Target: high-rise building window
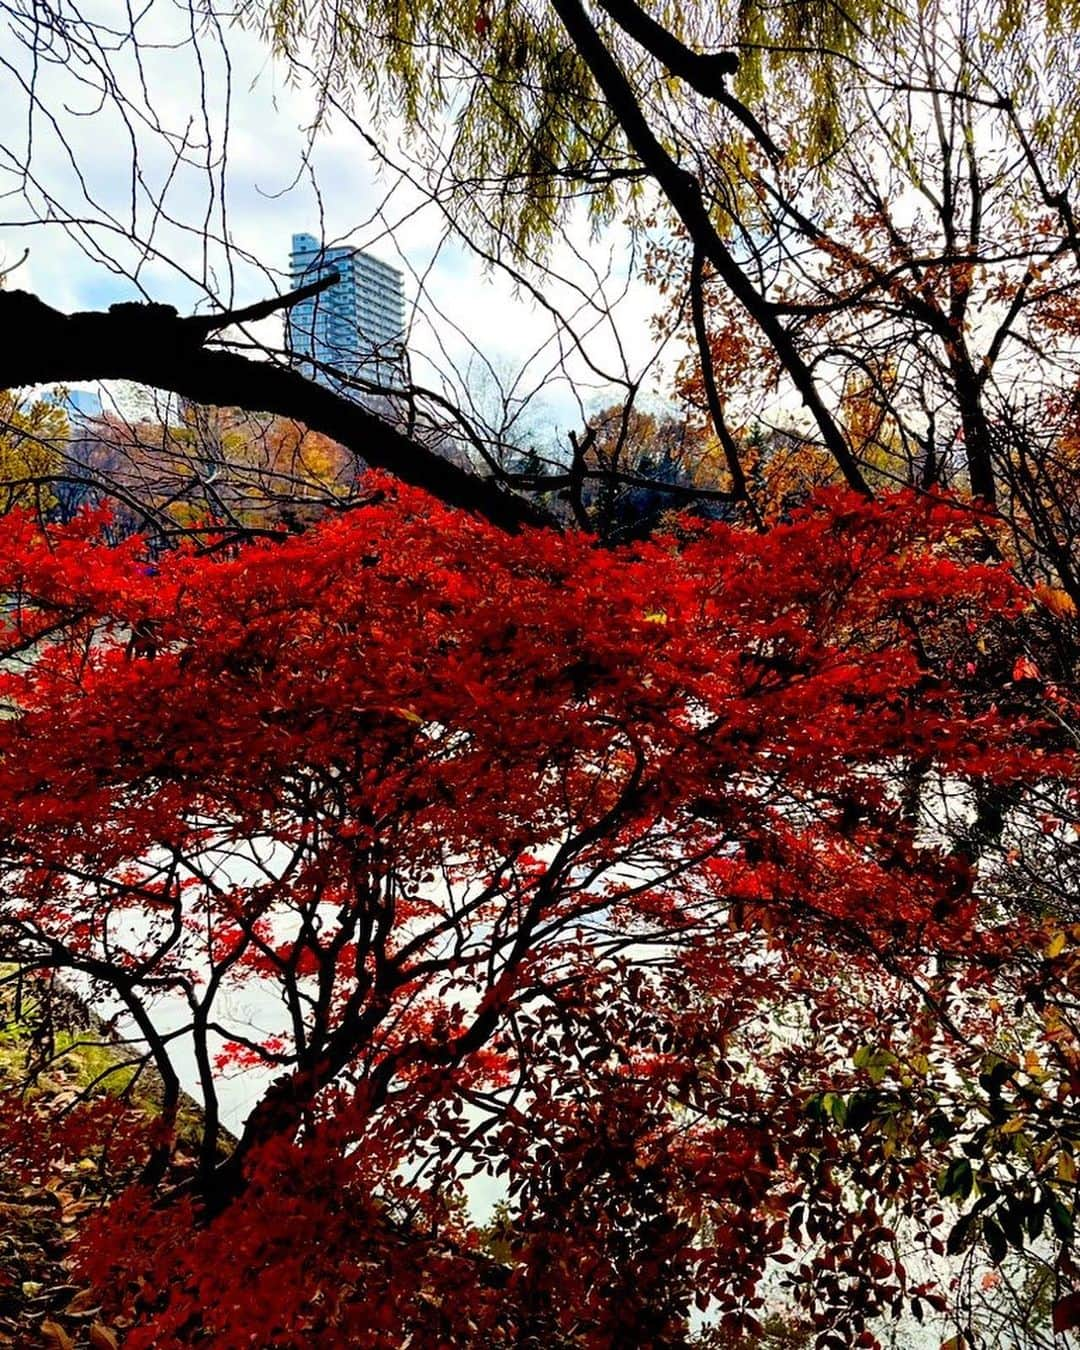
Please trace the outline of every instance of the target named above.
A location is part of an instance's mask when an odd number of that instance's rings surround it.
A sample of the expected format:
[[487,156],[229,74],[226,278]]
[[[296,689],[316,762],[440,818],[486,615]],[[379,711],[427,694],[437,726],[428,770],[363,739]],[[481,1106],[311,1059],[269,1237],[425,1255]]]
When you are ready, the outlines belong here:
[[318,295],[293,307],[287,318],[286,341],[292,365],[308,377],[340,392],[353,392],[348,380],[357,379],[391,390],[403,384],[405,320],[403,275],[391,266],[354,248],[328,247],[307,233],[292,235],[290,274],[293,288],[299,288],[335,270],[341,280]]

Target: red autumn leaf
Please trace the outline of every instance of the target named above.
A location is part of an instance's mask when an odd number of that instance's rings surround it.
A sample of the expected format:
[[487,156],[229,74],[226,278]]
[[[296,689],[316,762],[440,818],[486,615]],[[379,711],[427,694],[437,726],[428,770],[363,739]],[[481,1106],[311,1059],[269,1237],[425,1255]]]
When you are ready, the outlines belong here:
[[1073,1293],[1059,1299],[1054,1303],[1052,1314],[1053,1328],[1056,1333],[1063,1333],[1080,1327],[1080,1293]]

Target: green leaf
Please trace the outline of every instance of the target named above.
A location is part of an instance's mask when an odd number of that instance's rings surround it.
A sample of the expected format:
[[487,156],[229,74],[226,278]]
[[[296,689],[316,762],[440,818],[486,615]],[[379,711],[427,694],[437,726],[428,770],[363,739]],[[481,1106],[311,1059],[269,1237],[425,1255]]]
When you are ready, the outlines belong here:
[[1007,1244],[1005,1235],[1000,1226],[992,1219],[988,1217],[983,1221],[983,1234],[991,1259],[995,1265],[1000,1265],[1004,1258],[1007,1250]]
[[931,1140],[935,1143],[943,1143],[954,1137],[957,1128],[942,1111],[936,1110],[928,1118],[928,1124],[931,1134]]
[[954,1226],[950,1232],[946,1245],[946,1250],[949,1255],[957,1255],[967,1246],[973,1215],[964,1215]]
[[965,1199],[970,1195],[973,1184],[973,1174],[970,1162],[966,1157],[952,1160],[938,1184],[938,1193],[944,1197],[954,1196],[961,1199]]
[[854,1092],[847,1100],[846,1109],[846,1125],[848,1129],[855,1131],[861,1131],[873,1118],[880,1094],[864,1091]]
[[979,1084],[991,1095],[999,1095],[1002,1087],[1010,1078],[1014,1076],[1017,1070],[1015,1065],[993,1054],[989,1054],[984,1058],[982,1070],[979,1076]]
[[1069,1241],[1073,1238],[1074,1226],[1073,1214],[1053,1192],[1047,1192],[1048,1209],[1052,1226],[1057,1236],[1063,1241]]
[[838,1126],[842,1127],[846,1124],[847,1116],[847,1105],[843,1096],[836,1093],[829,1092],[824,1094],[821,1102],[824,1112],[832,1118]]
[[1029,1209],[1029,1203],[1013,1195],[997,1212],[997,1221],[1007,1241],[1018,1250],[1022,1250],[1026,1246],[1024,1227],[1024,1221]]
[[881,1050],[874,1052],[867,1066],[867,1072],[872,1082],[879,1083],[884,1079],[887,1069],[897,1062],[896,1056],[888,1051]]

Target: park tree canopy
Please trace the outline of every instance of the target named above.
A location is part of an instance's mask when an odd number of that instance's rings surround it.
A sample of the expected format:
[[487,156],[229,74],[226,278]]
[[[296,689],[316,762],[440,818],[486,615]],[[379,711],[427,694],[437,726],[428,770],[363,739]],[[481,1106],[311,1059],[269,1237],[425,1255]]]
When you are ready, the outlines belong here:
[[[205,267],[183,315],[144,287],[169,184],[145,232],[132,208],[130,278],[145,298],[69,313],[19,288],[0,289],[0,388],[95,379],[139,381],[188,400],[161,440],[187,461],[206,510],[158,493],[131,534],[138,494],[98,473],[87,509],[59,510],[73,472],[66,412],[7,395],[0,504],[0,984],[34,1010],[57,979],[109,1010],[131,1068],[157,1071],[157,1100],[79,1098],[47,1120],[18,1083],[0,1094],[0,1166],[28,1183],[89,1157],[109,1180],[112,1203],[81,1223],[72,1263],[130,1346],[673,1346],[874,1345],[919,1323],[954,1350],[1080,1326],[1074,1223],[1080,1081],[1076,626],[1080,596],[1075,184],[1077,57],[1069,6],[816,4],[645,8],[630,0],[391,5],[249,0],[235,16],[207,7],[174,48],[201,61],[255,28],[311,96],[313,135],[347,125],[467,247],[553,316],[559,353],[583,360],[580,429],[539,449],[490,423],[471,400],[413,378],[383,394],[306,378],[289,352],[251,330],[337,282],[333,276],[240,303],[205,259],[241,251],[211,212],[195,223]],[[221,203],[206,83],[202,132],[170,129],[143,74],[124,84],[121,53],[151,51],[146,10],[117,31],[95,11],[0,0],[27,67],[8,66],[31,129],[84,114],[52,93],[71,70],[137,134],[161,135],[179,175],[204,154],[213,201]],[[683,357],[663,415],[642,410],[643,370],[609,380],[579,313],[549,298],[583,210],[593,241],[616,238],[655,291],[656,333]],[[374,469],[329,496],[254,521],[225,511],[199,436],[199,404],[222,410],[242,460],[258,413],[313,432],[336,474],[349,453]],[[4,146],[16,198],[123,274],[102,242],[127,226],[65,210],[40,182],[31,133]],[[237,1138],[222,1123],[225,1083],[243,1072],[258,1089]],[[597,263],[579,309],[616,328]],[[194,1079],[204,1108],[195,1136],[181,1131],[183,1071]],[[235,1011],[256,994],[274,1012],[254,1027]],[[30,1078],[56,1049],[45,1017]]]
[[[694,1303],[720,1314],[730,1332],[755,1333],[767,1278],[810,1238],[798,1301],[819,1325],[859,1336],[877,1308],[947,1289],[879,1257],[895,1238],[883,1214],[893,1188],[926,1242],[940,1177],[977,1133],[984,1098],[949,1081],[961,1064],[976,1075],[1007,1033],[1000,991],[1043,965],[1044,930],[1025,916],[990,918],[974,891],[977,840],[951,850],[923,833],[918,794],[1049,791],[1073,766],[1022,668],[1007,717],[978,692],[1024,659],[1019,627],[1032,602],[1003,567],[979,563],[980,526],[940,500],[831,498],[794,524],[757,536],[720,525],[622,550],[599,550],[586,535],[507,534],[375,479],[369,506],[290,538],[251,544],[229,557],[182,549],[147,569],[137,540],[112,548],[94,541],[94,519],[45,533],[30,514],[10,512],[2,529],[7,653],[37,652],[22,669],[9,659],[0,739],[4,954],[27,970],[75,972],[128,1013],[166,1084],[160,1117],[143,1139],[144,1181],[91,1226],[81,1260],[141,1345],[184,1344],[197,1327],[216,1344],[399,1344],[408,1333],[458,1343],[685,1344]],[[175,1149],[177,1024],[162,1030],[154,1013],[166,994],[186,1005],[206,1114],[196,1170],[162,1210],[154,1199]],[[999,1128],[1059,1131],[1057,1071],[1002,1059],[1009,1075],[991,1078]],[[221,1152],[218,1079],[233,1066],[263,1064],[275,1074],[237,1142]],[[1053,1172],[1028,1167],[995,1191],[983,1216],[1047,1214],[1066,1204]],[[466,1177],[503,1179],[504,1215],[486,1237],[459,1204]],[[237,1028],[229,999],[255,983],[277,996],[280,1023],[261,1037]],[[1069,1049],[1051,1020],[1032,1043]]]

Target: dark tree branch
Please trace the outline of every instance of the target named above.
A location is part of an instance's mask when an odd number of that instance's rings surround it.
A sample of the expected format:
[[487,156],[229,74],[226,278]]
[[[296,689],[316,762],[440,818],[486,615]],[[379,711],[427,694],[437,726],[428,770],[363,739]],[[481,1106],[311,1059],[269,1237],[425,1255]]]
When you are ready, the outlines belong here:
[[751,110],[737,98],[725,90],[721,89],[713,95],[714,99],[729,111],[748,131],[765,152],[769,159],[774,165],[780,163],[785,153],[780,149]]
[[704,303],[704,259],[700,248],[694,248],[690,287],[692,319],[709,413],[723,452],[733,486],[733,495],[736,499],[746,501],[759,527],[761,522],[749,492],[737,445],[727,425],[723,409],[723,402],[716,383],[707,328]]
[[725,78],[738,70],[738,55],[729,51],[705,54],[694,52],[653,19],[632,0],[597,0],[600,6],[633,39],[660,62],[668,71],[700,93],[727,108],[747,129],[775,164],[784,155],[751,111],[728,91],[724,83]]
[[305,286],[281,296],[272,297],[241,309],[207,316],[191,316],[183,321],[195,331],[203,330],[208,333],[220,331],[228,326],[259,321],[283,309],[289,309],[307,299],[319,294],[340,282],[340,274],[335,270],[331,270],[321,277]]
[[705,96],[712,98],[723,91],[723,79],[737,71],[739,63],[738,56],[730,51],[703,55],[692,51],[636,4],[634,0],[598,0],[599,4],[625,32],[659,61],[672,73]]
[[690,237],[764,333],[817,424],[826,447],[836,461],[849,485],[865,495],[872,495],[842,431],[824,403],[812,373],[799,352],[790,332],[778,319],[770,302],[754,287],[714,227],[696,178],[679,166],[655,136],[628,82],[578,0],[552,0],[553,6],[582,59],[586,63],[635,153],[649,170],[685,226]]
[[330,275],[297,292],[236,311],[217,315],[180,317],[170,305],[116,304],[107,312],[61,313],[25,291],[0,291],[0,329],[19,338],[0,355],[0,388],[77,380],[126,379],[172,392],[198,403],[286,416],[347,446],[368,463],[430,493],[444,503],[481,515],[503,530],[515,531],[527,525],[556,526],[557,522],[540,507],[454,465],[391,426],[369,410],[279,364],[204,346],[209,334],[229,324],[262,318],[334,283]]
[[[690,502],[712,501],[730,503],[736,503],[746,500],[733,491],[666,482],[622,470],[598,470],[582,468],[577,473],[577,479],[583,481],[610,481],[620,487],[643,488],[660,495],[674,496]],[[572,470],[564,473],[541,474],[519,473],[507,474],[507,481],[532,491],[551,491],[572,487],[576,477]],[[575,440],[575,433],[571,432],[571,440]]]

